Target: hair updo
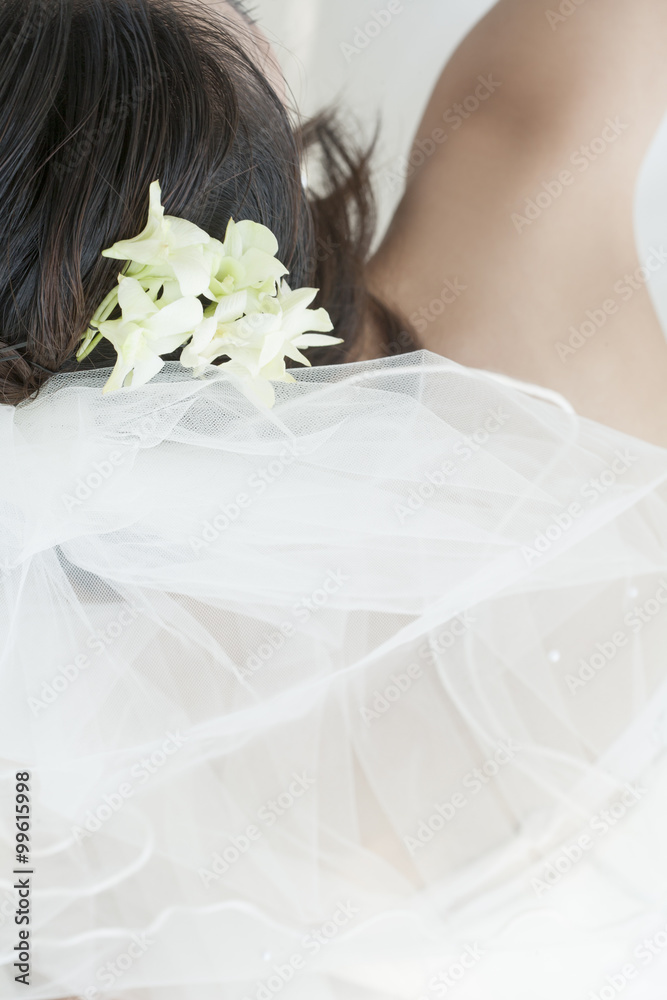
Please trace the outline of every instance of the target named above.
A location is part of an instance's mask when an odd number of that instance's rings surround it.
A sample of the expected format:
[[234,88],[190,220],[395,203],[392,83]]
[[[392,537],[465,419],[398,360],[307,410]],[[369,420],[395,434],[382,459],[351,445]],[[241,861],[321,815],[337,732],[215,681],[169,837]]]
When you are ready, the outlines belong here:
[[[166,213],[188,219],[222,241],[230,217],[263,223],[275,232],[292,287],[313,286],[322,289],[315,305],[326,307],[344,344],[311,351],[314,365],[342,362],[353,356],[365,323],[371,318],[400,351],[413,346],[404,324],[367,291],[364,270],[375,226],[368,153],[349,149],[331,113],[295,129],[279,97],[222,18],[193,0],[0,0],[0,403],[17,404],[31,396],[57,371],[77,369],[74,354],[95,310],[116,282],[119,262],[101,257],[101,250],[142,231],[147,218],[149,185],[160,179]],[[310,199],[302,184],[302,160],[309,151],[317,155],[324,188]],[[103,368],[115,362],[114,350],[104,340],[84,365]]]

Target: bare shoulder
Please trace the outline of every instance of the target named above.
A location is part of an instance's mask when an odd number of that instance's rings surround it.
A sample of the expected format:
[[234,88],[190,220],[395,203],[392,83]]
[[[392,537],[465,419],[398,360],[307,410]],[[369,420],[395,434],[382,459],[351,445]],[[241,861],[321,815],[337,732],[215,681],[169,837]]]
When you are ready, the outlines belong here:
[[589,0],[553,21],[553,5],[540,0],[501,0],[461,45],[436,86],[415,141],[405,195],[370,271],[377,291],[410,318],[424,345],[472,367],[490,368],[554,388],[568,397],[581,413],[667,445],[667,346],[642,279],[647,268],[664,266],[665,260],[638,261],[634,236],[633,209],[636,178],[647,148],[667,107],[667,7],[662,0]]

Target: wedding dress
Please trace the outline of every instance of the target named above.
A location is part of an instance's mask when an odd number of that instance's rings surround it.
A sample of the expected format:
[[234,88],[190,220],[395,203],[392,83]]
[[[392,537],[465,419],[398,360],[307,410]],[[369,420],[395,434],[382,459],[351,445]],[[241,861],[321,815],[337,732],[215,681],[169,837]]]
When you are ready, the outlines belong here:
[[[580,417],[554,393],[419,352],[382,360],[295,372],[295,385],[278,384],[276,408],[260,410],[218,372],[196,380],[174,362],[143,389],[101,395],[108,372],[57,376],[34,402],[0,409],[2,850],[0,872],[0,944],[5,976],[1,998],[142,1000],[418,1000],[453,996],[460,1000],[665,1000],[667,982],[667,451]],[[17,847],[14,808],[17,774],[30,774],[30,984],[16,982]]]

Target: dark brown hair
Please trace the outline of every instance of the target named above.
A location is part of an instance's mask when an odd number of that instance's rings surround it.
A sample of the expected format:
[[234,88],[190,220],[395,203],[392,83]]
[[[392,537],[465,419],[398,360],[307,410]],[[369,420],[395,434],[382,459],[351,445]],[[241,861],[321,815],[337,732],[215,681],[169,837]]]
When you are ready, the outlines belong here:
[[[75,352],[95,310],[117,280],[118,263],[100,256],[103,249],[145,227],[150,182],[160,179],[166,211],[196,223],[221,240],[230,217],[263,223],[274,231],[293,287],[312,286],[322,289],[316,303],[328,309],[343,345],[311,351],[313,364],[329,364],[353,359],[367,322],[384,332],[388,350],[401,351],[415,347],[405,325],[365,288],[365,267],[376,222],[370,179],[370,155],[349,145],[332,114],[294,129],[282,102],[223,19],[194,0],[0,0],[0,403],[16,404],[31,396],[55,371],[76,370]],[[307,154],[316,154],[323,187],[310,197],[302,187],[302,163]],[[86,364],[104,368],[115,359],[103,342]]]

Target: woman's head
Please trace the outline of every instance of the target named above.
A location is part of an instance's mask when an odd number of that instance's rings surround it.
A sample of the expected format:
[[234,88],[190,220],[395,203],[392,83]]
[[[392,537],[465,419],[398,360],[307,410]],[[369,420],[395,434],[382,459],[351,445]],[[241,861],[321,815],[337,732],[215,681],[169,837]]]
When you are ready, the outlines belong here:
[[[331,121],[323,118],[301,130],[292,128],[274,62],[231,0],[216,2],[214,11],[197,0],[0,0],[0,403],[17,403],[31,395],[54,372],[69,364],[95,310],[116,281],[118,264],[101,256],[102,249],[141,230],[146,220],[149,185],[159,177],[167,213],[189,219],[221,240],[230,217],[260,222],[275,231],[292,286],[313,285],[322,288],[319,304],[328,309],[345,346],[313,351],[313,362],[343,361],[362,330],[371,300],[364,288],[363,267],[373,227],[366,158],[349,154]],[[303,154],[317,145],[326,183],[322,197],[309,202],[301,182]],[[112,362],[101,347],[89,363],[102,367]]]

